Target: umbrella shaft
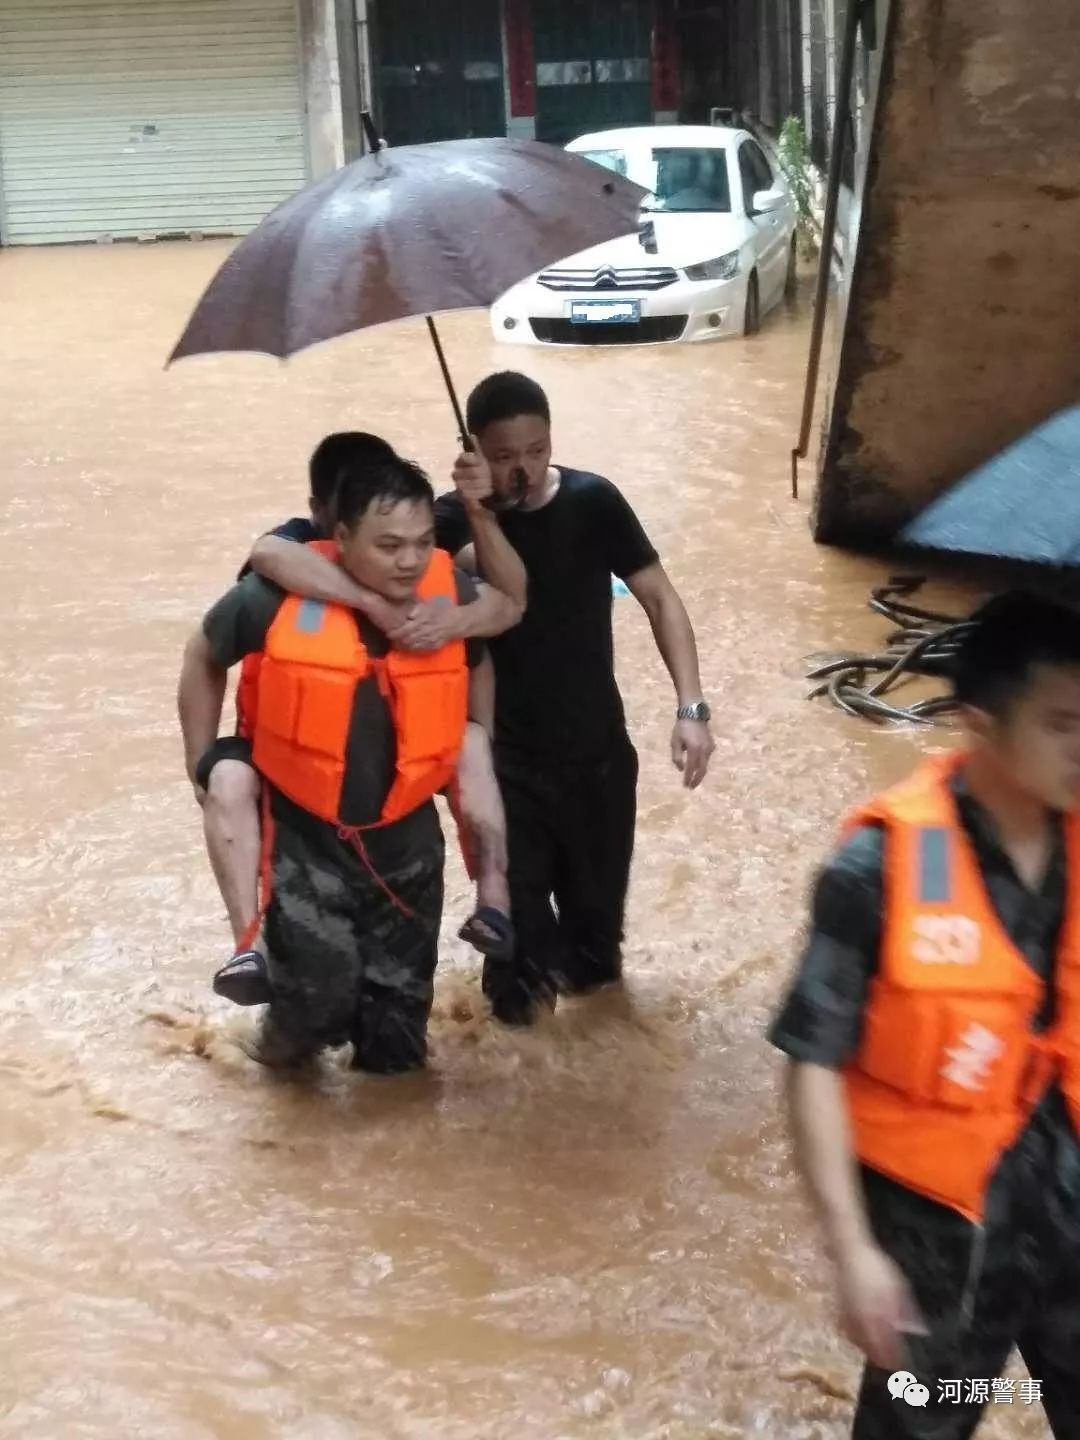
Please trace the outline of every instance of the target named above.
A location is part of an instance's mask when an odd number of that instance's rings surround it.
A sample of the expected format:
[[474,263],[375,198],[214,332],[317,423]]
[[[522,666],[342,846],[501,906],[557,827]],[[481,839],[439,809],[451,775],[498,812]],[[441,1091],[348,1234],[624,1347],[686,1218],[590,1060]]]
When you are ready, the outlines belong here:
[[429,314],[426,321],[454,413],[463,447],[468,450],[472,448],[465,421],[449,369],[434,319]]

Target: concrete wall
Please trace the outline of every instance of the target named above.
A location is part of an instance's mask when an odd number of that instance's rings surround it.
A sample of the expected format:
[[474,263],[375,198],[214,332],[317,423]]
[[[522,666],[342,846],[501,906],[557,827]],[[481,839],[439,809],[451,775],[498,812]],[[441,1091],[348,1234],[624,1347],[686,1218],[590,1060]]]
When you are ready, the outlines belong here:
[[823,451],[814,525],[819,540],[870,545],[885,539],[964,474],[1060,407],[1080,399],[1080,90],[1077,63],[1080,17],[1076,0],[893,0],[891,39],[883,64],[875,135],[861,198],[857,252],[850,281],[830,417]]
[[342,112],[341,73],[339,58],[339,7],[334,0],[299,0],[304,92],[306,112],[310,172],[313,178],[321,178],[345,162],[345,129]]

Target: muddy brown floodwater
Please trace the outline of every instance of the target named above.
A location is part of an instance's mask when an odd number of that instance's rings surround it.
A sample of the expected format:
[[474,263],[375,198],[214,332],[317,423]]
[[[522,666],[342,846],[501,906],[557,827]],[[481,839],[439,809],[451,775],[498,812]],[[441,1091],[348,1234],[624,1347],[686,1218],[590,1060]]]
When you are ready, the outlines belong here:
[[[614,476],[649,525],[696,622],[719,744],[705,792],[684,797],[666,751],[672,697],[642,614],[631,600],[616,601],[619,668],[642,761],[641,818],[623,996],[566,1006],[536,1033],[502,1033],[484,1015],[473,956],[451,937],[469,897],[453,860],[429,1076],[401,1083],[364,1081],[328,1064],[314,1090],[279,1085],[249,1064],[236,1044],[251,1021],[207,992],[228,941],[173,721],[181,645],[260,530],[303,508],[307,454],[331,428],[373,427],[445,478],[455,449],[452,422],[421,326],[409,324],[336,342],[289,363],[239,356],[189,361],[166,374],[162,362],[224,248],[207,244],[0,254],[3,563],[0,1066],[0,1434],[25,1440],[144,1436],[175,1440],[703,1440],[707,1437],[842,1437],[856,1383],[856,1359],[831,1331],[828,1276],[792,1174],[777,1099],[778,1064],[761,1037],[792,957],[809,878],[843,806],[908,767],[925,737],[882,732],[804,700],[801,656],[881,636],[864,600],[882,567],[814,548],[786,478],[806,353],[806,313],[774,317],[759,340],[694,350],[558,353],[497,348],[481,315],[448,320],[444,337],[463,388],[494,367],[523,365],[551,390],[561,459]],[[987,1437],[1042,1434],[1040,1417],[1015,1411],[988,1424]]]

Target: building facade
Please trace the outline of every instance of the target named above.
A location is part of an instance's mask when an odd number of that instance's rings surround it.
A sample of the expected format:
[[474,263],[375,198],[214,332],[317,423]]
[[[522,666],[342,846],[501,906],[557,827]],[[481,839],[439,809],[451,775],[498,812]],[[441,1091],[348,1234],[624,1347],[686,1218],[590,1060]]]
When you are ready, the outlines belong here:
[[362,110],[371,110],[386,141],[397,145],[471,136],[510,135],[560,144],[591,129],[651,123],[707,123],[736,114],[775,134],[789,113],[804,117],[815,155],[824,157],[835,98],[835,51],[845,0],[458,0],[455,6],[431,0],[0,0],[0,245],[243,233],[285,197],[363,151]]
[[560,143],[590,130],[630,124],[704,123],[736,112],[775,135],[790,114],[802,119],[814,159],[824,168],[836,105],[837,64],[848,0],[461,0],[456,10],[441,10],[429,0],[347,0],[362,17],[364,94],[390,144],[412,143],[469,135],[508,134]]
[[344,157],[334,0],[0,0],[0,243],[11,245],[243,232],[315,174],[334,168]]

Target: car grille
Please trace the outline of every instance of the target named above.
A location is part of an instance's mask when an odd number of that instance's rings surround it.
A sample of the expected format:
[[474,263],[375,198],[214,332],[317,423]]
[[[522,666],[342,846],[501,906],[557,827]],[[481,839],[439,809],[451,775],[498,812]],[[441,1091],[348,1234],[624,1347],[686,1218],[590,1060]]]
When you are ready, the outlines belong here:
[[531,318],[529,323],[537,340],[543,343],[558,345],[604,345],[656,343],[677,341],[684,333],[689,316],[646,317],[637,322],[622,322],[599,324],[578,324],[562,319]]
[[574,293],[616,291],[659,291],[675,283],[679,277],[676,270],[669,267],[616,268],[600,267],[596,269],[554,269],[541,272],[538,283],[552,291]]

